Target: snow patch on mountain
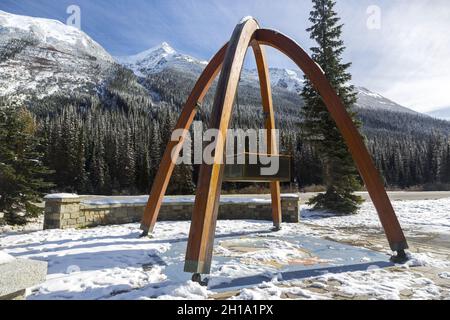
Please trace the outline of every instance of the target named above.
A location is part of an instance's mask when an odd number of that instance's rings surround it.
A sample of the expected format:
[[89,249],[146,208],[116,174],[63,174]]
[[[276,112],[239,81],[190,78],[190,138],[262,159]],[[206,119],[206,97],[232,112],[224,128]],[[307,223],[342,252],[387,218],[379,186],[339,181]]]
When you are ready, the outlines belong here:
[[450,107],[446,107],[448,108],[443,108],[429,112],[428,115],[432,116],[432,117],[444,120],[450,121]]
[[38,39],[43,43],[56,46],[64,46],[64,49],[70,49],[82,52],[106,61],[112,62],[115,60],[101,46],[82,31],[74,27],[66,25],[59,21],[55,20],[17,15],[11,14],[0,10],[0,34],[3,36],[16,33],[16,32],[28,34],[34,38]]
[[[285,89],[286,90],[297,93],[300,93],[304,85],[304,81],[302,72],[288,69],[274,68],[270,68],[269,71],[270,81],[273,88]],[[259,78],[257,69],[252,69],[250,70],[243,70],[241,80],[255,86],[259,86]]]
[[363,87],[356,87],[357,97],[358,100],[356,104],[357,107],[365,109],[382,110],[404,113],[415,114],[420,114],[410,109],[405,107],[404,107],[386,98],[379,94],[373,92]]
[[271,68],[270,71],[271,82],[273,86],[286,89],[290,91],[299,92],[301,91],[304,85],[304,81],[302,72],[286,69]]
[[0,96],[12,96],[16,99],[23,100],[33,97],[40,99],[53,94],[91,93],[110,76],[112,67],[116,64],[114,60],[102,47],[83,32],[75,28],[54,20],[15,15],[0,11],[0,72],[2,76],[0,80]]
[[189,55],[181,54],[176,51],[166,42],[165,42],[160,45],[137,54],[129,56],[116,57],[116,61],[134,72],[138,76],[143,77],[160,72],[168,68],[176,69],[182,71],[194,73],[200,73],[208,63],[205,61],[201,61],[190,56]]
[[[133,56],[123,57],[117,57],[116,60],[124,66],[130,69],[139,77],[145,77],[149,75],[158,73],[167,69],[174,69],[180,72],[191,73],[197,77],[203,70],[207,63],[187,55],[179,53],[165,42],[158,46]],[[377,93],[372,92],[364,87],[355,87],[358,100],[357,107],[366,109],[385,110],[415,114],[417,113],[390,100]],[[271,84],[274,89],[286,90],[298,94],[302,91],[305,82],[303,73],[299,70],[294,70],[278,68],[270,68],[269,72]],[[257,69],[243,69],[241,76],[241,84],[251,86],[255,88],[259,86],[259,79]]]

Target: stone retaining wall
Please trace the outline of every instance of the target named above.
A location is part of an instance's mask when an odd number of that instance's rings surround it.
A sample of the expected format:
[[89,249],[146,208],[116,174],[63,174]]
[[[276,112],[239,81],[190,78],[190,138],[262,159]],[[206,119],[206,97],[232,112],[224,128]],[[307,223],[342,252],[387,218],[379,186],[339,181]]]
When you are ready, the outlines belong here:
[[[59,229],[92,227],[100,225],[122,224],[140,222],[146,205],[145,201],[119,201],[108,203],[108,201],[87,201],[75,195],[50,195],[45,198],[45,212],[44,229]],[[228,197],[221,201],[219,209],[219,219],[231,220],[236,219],[272,220],[271,199],[254,197],[255,199],[240,197]],[[182,221],[191,220],[194,204],[194,198],[188,199],[180,197],[178,202],[177,197],[171,197],[168,201],[164,201],[159,216],[159,221]],[[299,222],[299,195],[282,195],[282,202],[283,222],[295,223]]]

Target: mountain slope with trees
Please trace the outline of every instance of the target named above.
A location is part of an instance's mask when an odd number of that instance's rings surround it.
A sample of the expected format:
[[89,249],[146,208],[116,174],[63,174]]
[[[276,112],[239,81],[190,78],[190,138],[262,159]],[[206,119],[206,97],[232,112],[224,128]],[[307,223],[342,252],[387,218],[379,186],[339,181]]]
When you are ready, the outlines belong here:
[[44,192],[50,188],[51,184],[45,181],[49,176],[51,172],[43,165],[44,151],[44,147],[40,138],[36,136],[37,130],[36,121],[28,110],[24,108],[15,108],[8,107],[0,109],[0,212],[4,214],[5,218],[8,223],[23,223],[27,217],[22,213],[27,213],[27,216],[39,215],[40,210],[35,203],[39,202]]
[[[56,185],[51,190],[99,194],[143,194],[148,192],[173,127],[201,69],[189,68],[189,73],[184,69],[185,63],[192,63],[192,59],[178,56],[176,60],[166,59],[168,63],[151,73],[138,75],[124,66],[109,61],[106,74],[98,73],[99,79],[87,90],[66,91],[64,85],[49,94],[44,82],[32,89],[27,99],[23,99],[25,87],[20,90],[12,91],[0,98],[0,108],[13,105],[26,106],[32,113],[37,125],[36,135],[42,139],[43,151],[43,163],[55,172],[48,179]],[[362,123],[362,131],[367,138],[367,144],[386,180],[386,185],[392,188],[424,187],[429,188],[448,188],[450,173],[450,154],[449,145],[450,123],[411,112],[390,111],[377,107],[377,97],[368,95],[363,107],[357,110]],[[281,150],[293,156],[293,178],[291,186],[304,187],[323,184],[322,163],[317,151],[300,136],[302,121],[301,110],[304,104],[298,93],[301,83],[297,83],[298,75],[278,69],[272,70],[277,127],[281,129]],[[250,69],[243,73],[239,89],[240,117],[239,125],[243,128],[263,128],[263,117],[259,88]],[[198,174],[198,166],[178,166],[170,184],[169,193],[184,194],[193,192]],[[0,55],[4,60],[0,62],[0,68],[8,68],[19,61],[7,53],[12,47],[4,44],[0,48]],[[214,85],[196,119],[207,123],[215,89]],[[85,63],[85,55],[75,57],[73,63]],[[228,190],[247,185],[225,185]],[[50,63],[47,68],[56,72],[59,68]],[[82,77],[87,69],[79,69],[78,74]],[[13,77],[8,80],[13,83],[20,80]],[[171,67],[171,61],[176,61],[176,67]],[[27,50],[27,54],[32,55],[34,50]],[[23,65],[33,70],[33,65]],[[68,78],[58,78],[64,83]],[[94,61],[100,61],[102,54]]]

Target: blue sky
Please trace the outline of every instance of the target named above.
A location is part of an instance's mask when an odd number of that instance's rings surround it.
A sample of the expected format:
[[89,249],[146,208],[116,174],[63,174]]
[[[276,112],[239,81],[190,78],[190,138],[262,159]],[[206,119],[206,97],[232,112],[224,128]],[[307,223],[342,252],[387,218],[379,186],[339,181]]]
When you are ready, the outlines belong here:
[[[66,10],[69,5],[78,5],[81,9],[81,29],[102,45],[113,55],[127,55],[137,53],[166,41],[179,51],[205,60],[209,59],[220,46],[227,41],[236,23],[244,16],[251,15],[258,19],[262,26],[279,30],[295,39],[306,49],[313,45],[305,29],[309,26],[308,17],[311,6],[310,0],[131,0],[0,0],[0,9],[12,13],[55,19],[65,22],[68,16]],[[337,9],[344,24],[344,40],[346,44],[345,60],[353,62],[351,70],[355,84],[364,86],[415,110],[424,111],[450,106],[449,86],[450,82],[450,4],[447,0],[338,0]],[[291,61],[269,49],[270,66],[293,68]],[[374,16],[366,10],[374,4],[380,9],[380,28],[370,29],[366,23]]]

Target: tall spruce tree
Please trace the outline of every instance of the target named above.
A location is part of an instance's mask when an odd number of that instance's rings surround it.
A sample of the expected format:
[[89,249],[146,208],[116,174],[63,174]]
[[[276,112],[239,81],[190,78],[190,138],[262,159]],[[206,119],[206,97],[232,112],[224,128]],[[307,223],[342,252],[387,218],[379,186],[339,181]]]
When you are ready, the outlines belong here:
[[447,144],[444,158],[442,171],[441,172],[442,176],[441,178],[442,182],[446,184],[450,184],[450,142],[447,142]]
[[51,172],[42,164],[43,154],[39,139],[36,136],[36,124],[30,112],[23,108],[7,108],[0,108],[0,212],[4,212],[6,221],[11,224],[18,224],[25,223],[27,217],[36,216],[42,211],[36,204],[42,200],[42,193],[52,186],[50,183],[45,182],[44,178]]
[[[360,188],[359,177],[348,149],[341,135],[329,113],[321,97],[307,78],[305,85],[301,94],[305,102],[302,114],[304,121],[302,125],[302,133],[305,140],[309,140],[315,147],[323,162],[323,170],[326,192],[315,197],[309,203],[319,210],[326,210],[342,214],[355,214],[363,199],[353,193]],[[355,123],[359,126],[352,108],[356,100],[356,95],[353,87],[349,83],[351,76],[347,71],[351,64],[342,62],[342,55],[345,49],[343,41],[341,40],[342,26],[340,19],[334,9],[335,1],[331,0],[313,0],[313,9],[310,13],[309,21],[313,24],[307,30],[310,34],[310,38],[315,41],[317,45],[311,48],[313,58],[322,68],[327,78],[338,94]]]

